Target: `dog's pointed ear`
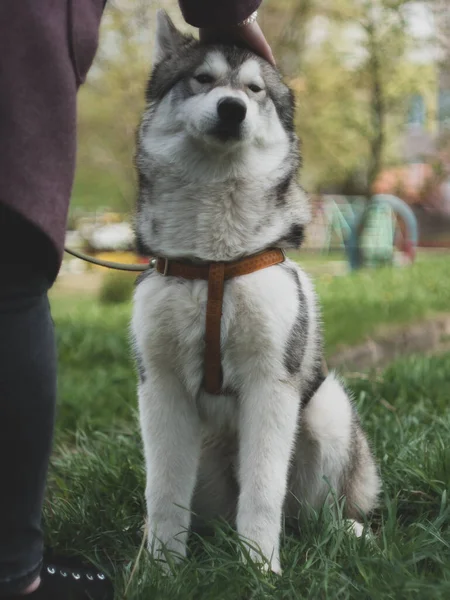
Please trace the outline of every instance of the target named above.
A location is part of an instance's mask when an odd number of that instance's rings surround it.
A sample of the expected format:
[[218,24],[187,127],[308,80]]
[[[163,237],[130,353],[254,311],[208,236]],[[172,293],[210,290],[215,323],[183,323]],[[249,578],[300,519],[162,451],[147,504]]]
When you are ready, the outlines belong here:
[[186,37],[177,29],[168,15],[164,10],[158,10],[157,15],[156,38],[154,53],[154,64],[158,63],[177,52],[186,42]]

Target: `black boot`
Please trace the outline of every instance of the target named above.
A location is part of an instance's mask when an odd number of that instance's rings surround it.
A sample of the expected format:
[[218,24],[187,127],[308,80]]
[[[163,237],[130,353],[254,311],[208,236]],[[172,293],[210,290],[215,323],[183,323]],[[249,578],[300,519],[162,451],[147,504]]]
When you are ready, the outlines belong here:
[[113,600],[114,596],[113,587],[111,582],[104,573],[92,566],[88,567],[79,563],[79,567],[75,566],[78,561],[58,559],[51,561],[45,560],[41,571],[41,583],[38,589],[27,595],[2,597],[2,600],[45,600]]

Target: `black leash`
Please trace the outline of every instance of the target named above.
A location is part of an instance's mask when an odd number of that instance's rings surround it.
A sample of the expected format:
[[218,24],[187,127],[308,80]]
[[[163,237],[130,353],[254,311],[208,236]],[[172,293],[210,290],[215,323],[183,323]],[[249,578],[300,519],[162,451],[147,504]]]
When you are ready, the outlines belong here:
[[90,263],[112,269],[126,271],[141,272],[146,270],[149,268],[149,264],[128,264],[108,261],[97,259],[84,253],[76,251],[72,249],[65,247],[65,251],[69,254],[75,257]]

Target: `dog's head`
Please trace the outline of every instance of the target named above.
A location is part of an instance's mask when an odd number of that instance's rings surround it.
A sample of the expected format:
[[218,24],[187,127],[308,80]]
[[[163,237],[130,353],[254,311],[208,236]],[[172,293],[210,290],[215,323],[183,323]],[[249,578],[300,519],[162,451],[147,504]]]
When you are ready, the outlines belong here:
[[310,219],[307,200],[297,181],[300,156],[294,126],[294,104],[292,92],[283,82],[280,73],[266,61],[245,48],[216,44],[204,44],[179,32],[164,12],[158,16],[155,63],[146,92],[147,103],[138,132],[136,157],[139,185],[136,227],[139,248],[142,254],[187,257],[203,260],[228,260],[272,246],[287,248],[300,246],[304,224]]
[[[215,149],[222,148],[228,151],[244,145],[259,145],[271,144],[293,132],[294,101],[291,91],[283,82],[279,73],[266,61],[247,50],[221,45],[205,45],[179,32],[165,12],[159,11],[158,18],[154,67],[147,89],[147,102],[156,111],[153,118],[157,119],[156,109],[161,112],[161,125],[171,129],[172,133],[184,134],[194,141],[207,147],[213,145]],[[166,118],[170,111],[170,119]]]

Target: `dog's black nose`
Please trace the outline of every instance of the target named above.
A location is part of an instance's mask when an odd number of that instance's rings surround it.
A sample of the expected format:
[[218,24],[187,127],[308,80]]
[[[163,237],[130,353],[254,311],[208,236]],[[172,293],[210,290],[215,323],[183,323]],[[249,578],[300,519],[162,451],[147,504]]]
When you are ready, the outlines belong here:
[[234,97],[225,97],[218,102],[217,108],[218,114],[222,122],[229,124],[239,124],[243,122],[246,116],[247,108],[243,101]]

